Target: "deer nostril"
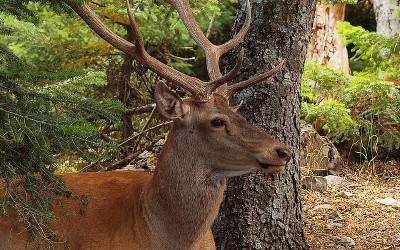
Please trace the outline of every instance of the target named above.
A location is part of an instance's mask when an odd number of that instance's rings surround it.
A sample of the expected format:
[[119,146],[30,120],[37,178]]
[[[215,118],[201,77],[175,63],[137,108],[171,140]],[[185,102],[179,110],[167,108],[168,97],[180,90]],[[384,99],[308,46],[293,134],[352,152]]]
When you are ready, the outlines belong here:
[[278,148],[277,150],[276,148],[276,151],[279,157],[284,160],[287,161],[289,160],[290,156],[290,152],[286,149],[282,148]]

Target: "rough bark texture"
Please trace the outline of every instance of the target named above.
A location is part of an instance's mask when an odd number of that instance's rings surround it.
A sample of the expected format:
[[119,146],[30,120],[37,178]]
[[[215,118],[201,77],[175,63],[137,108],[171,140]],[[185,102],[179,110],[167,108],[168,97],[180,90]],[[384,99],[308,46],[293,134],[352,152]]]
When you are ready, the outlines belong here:
[[400,5],[400,0],[371,0],[373,4],[377,26],[377,33],[386,36],[392,36],[400,33],[400,18],[396,15],[395,11],[396,7]]
[[[287,144],[293,152],[293,156],[284,174],[274,176],[274,180],[267,180],[263,174],[253,174],[249,176],[230,179],[225,199],[214,227],[215,234],[219,249],[308,249],[302,229],[301,208],[299,193],[300,126],[299,121],[300,102],[299,97],[299,87],[315,10],[315,0],[280,1],[276,0],[252,0],[253,22],[243,45],[246,50],[244,66],[241,72],[241,77],[246,78],[251,75],[265,71],[283,59],[288,60],[282,72],[268,82],[244,91],[237,97],[245,102],[241,110],[242,114],[251,122],[257,126],[267,130],[282,142]],[[234,30],[238,31],[243,20],[244,3],[241,1]]]
[[310,43],[307,54],[307,59],[312,59],[316,60],[323,65],[329,65],[346,73],[350,73],[349,63],[347,49],[337,33],[336,29],[338,21],[343,21],[345,16],[345,4],[333,4],[335,5],[317,4]]

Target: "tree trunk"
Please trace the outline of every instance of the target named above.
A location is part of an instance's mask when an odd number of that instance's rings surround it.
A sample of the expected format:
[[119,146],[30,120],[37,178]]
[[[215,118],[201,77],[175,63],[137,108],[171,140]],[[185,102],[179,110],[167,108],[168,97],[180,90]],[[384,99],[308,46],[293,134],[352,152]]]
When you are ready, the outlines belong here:
[[377,26],[377,33],[386,36],[392,36],[400,33],[400,17],[397,16],[395,12],[396,7],[400,5],[400,0],[371,0],[373,4]]
[[[243,78],[266,71],[285,58],[286,64],[282,72],[268,82],[243,91],[237,98],[242,99],[245,103],[241,110],[242,114],[251,122],[257,126],[265,129],[292,149],[293,155],[285,173],[273,176],[273,180],[267,180],[262,172],[247,176],[230,179],[225,199],[222,205],[219,216],[214,226],[214,231],[219,249],[308,249],[303,232],[301,214],[301,204],[299,195],[300,181],[300,170],[299,166],[300,152],[300,132],[299,115],[300,107],[299,90],[315,9],[315,0],[258,0],[252,2],[253,20],[250,30],[243,44],[246,49],[244,67],[241,72]],[[244,19],[244,1],[240,3],[234,29],[237,33]],[[233,59],[230,65],[234,64]]]
[[312,59],[317,60],[318,63],[324,65],[331,65],[333,68],[342,70],[344,72],[349,74],[350,72],[349,62],[347,50],[344,44],[337,33],[336,29],[338,21],[343,21],[345,14],[345,4],[342,3],[331,5],[323,4],[317,4],[316,11],[312,31],[310,43],[307,55],[307,59]]

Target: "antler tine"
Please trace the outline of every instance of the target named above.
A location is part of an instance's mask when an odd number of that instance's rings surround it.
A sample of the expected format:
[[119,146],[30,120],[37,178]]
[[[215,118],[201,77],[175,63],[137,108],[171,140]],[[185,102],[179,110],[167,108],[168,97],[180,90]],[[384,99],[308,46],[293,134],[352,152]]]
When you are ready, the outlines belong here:
[[219,58],[224,54],[231,50],[242,42],[244,37],[248,30],[250,26],[251,18],[251,9],[249,0],[246,0],[247,4],[247,8],[246,19],[241,29],[232,39],[221,45],[215,45],[211,43],[201,30],[191,10],[188,0],[168,0],[169,3],[173,5],[178,12],[183,22],[187,28],[192,37],[200,47],[204,50],[206,57],[206,61],[208,73],[211,81],[214,81],[222,77],[221,71],[219,65]]
[[[133,33],[135,45],[135,51],[136,57],[141,57],[145,61],[151,61],[156,59],[150,56],[145,50],[143,37],[140,32],[138,28],[131,9],[130,5],[129,0],[125,0],[125,3],[131,28]],[[204,89],[202,83],[195,84],[194,82],[190,81],[185,81],[184,78],[182,82],[178,77],[174,77],[171,79],[167,79],[172,83],[183,88],[188,91],[195,96],[201,98],[204,94]],[[159,67],[152,69],[157,73],[159,73],[166,69],[167,65],[163,64]],[[201,81],[196,78],[191,78],[197,82]],[[188,76],[181,73],[184,77],[190,77]]]
[[206,96],[204,82],[199,79],[184,74],[161,62],[147,53],[144,46],[143,38],[135,22],[128,0],[126,0],[127,9],[135,44],[133,44],[122,38],[109,29],[97,16],[91,8],[85,3],[77,4],[67,0],[66,2],[86,23],[92,30],[109,43],[129,56],[135,59],[153,71],[161,77],[174,84],[184,89],[193,95],[199,98],[203,98]]
[[257,83],[265,80],[273,76],[282,69],[283,65],[285,64],[285,60],[284,60],[272,69],[269,71],[253,77],[249,79],[240,82],[229,86],[228,87],[225,91],[224,95],[227,97],[231,96],[237,92],[249,87]]
[[225,75],[213,81],[211,81],[207,84],[206,89],[207,94],[209,95],[222,85],[223,85],[231,81],[239,72],[243,62],[244,54],[244,50],[242,47],[239,55],[238,60],[235,66]]
[[250,27],[251,23],[251,5],[249,0],[246,0],[246,18],[241,28],[237,34],[231,39],[223,44],[218,46],[218,48],[221,54],[222,55],[226,53],[239,45],[243,40]]
[[125,4],[127,11],[130,24],[130,27],[133,34],[133,38],[135,45],[135,52],[139,54],[144,54],[145,52],[144,42],[143,37],[140,32],[138,28],[131,9],[130,5],[129,0],[125,0]]

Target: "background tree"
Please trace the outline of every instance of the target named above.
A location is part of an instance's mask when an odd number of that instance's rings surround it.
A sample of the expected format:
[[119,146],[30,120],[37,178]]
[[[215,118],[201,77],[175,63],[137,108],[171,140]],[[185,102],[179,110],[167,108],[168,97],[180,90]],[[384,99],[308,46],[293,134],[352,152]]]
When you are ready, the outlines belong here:
[[400,18],[398,15],[398,7],[400,4],[400,0],[370,0],[373,4],[377,26],[376,31],[379,34],[386,36],[392,36],[400,33]]
[[[259,127],[266,129],[282,142],[289,146],[294,153],[285,173],[274,176],[272,180],[267,180],[263,174],[253,174],[249,176],[230,179],[224,202],[222,206],[218,220],[215,225],[215,233],[220,249],[308,249],[302,229],[301,208],[299,193],[300,170],[299,166],[300,148],[300,130],[299,126],[300,110],[299,88],[313,20],[315,7],[315,0],[299,0],[297,1],[252,1],[252,25],[243,45],[246,50],[246,55],[241,77],[252,75],[270,68],[281,60],[287,60],[285,67],[276,77],[267,84],[261,84],[238,95],[238,99],[244,100],[245,104],[241,110],[242,114],[250,121]],[[244,6],[241,0],[234,29],[236,32],[243,20]]]
[[344,20],[345,14],[346,3],[349,2],[351,5],[354,1],[347,1],[339,3],[324,2],[326,1],[317,4],[313,25],[309,48],[307,54],[307,59],[312,59],[323,65],[331,65],[334,69],[339,69],[349,74],[350,73],[350,69],[347,49],[337,33],[337,26],[339,22]]

